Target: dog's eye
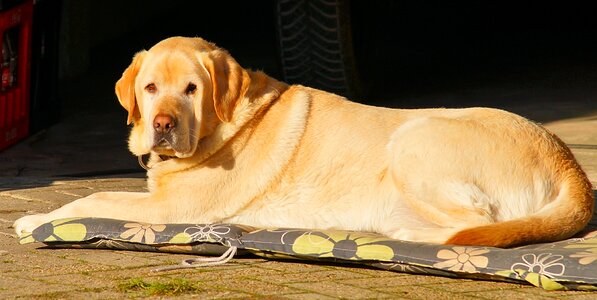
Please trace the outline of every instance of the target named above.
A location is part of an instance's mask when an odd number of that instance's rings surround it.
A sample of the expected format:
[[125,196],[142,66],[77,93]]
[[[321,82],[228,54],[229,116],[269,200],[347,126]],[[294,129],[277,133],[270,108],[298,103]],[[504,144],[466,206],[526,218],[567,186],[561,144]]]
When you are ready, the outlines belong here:
[[148,84],[145,88],[146,91],[150,93],[155,93],[157,89],[154,83],[149,83],[151,84]]
[[193,94],[196,90],[197,88],[195,84],[191,83],[189,83],[186,88],[185,90],[185,94],[190,95],[188,94]]

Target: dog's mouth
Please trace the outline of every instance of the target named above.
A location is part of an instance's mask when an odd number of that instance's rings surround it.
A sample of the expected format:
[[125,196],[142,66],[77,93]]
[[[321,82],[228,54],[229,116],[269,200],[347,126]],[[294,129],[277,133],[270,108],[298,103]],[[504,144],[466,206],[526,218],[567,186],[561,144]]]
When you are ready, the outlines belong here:
[[171,157],[185,158],[191,156],[189,147],[185,145],[181,142],[172,135],[166,136],[156,136],[151,150],[159,155],[163,155]]
[[153,149],[156,150],[172,150],[172,144],[170,140],[163,138],[154,143],[154,145]]
[[176,144],[173,139],[171,135],[156,135],[154,138],[153,145],[151,148],[152,151],[160,155],[175,156],[176,156],[175,153],[178,152],[175,146]]

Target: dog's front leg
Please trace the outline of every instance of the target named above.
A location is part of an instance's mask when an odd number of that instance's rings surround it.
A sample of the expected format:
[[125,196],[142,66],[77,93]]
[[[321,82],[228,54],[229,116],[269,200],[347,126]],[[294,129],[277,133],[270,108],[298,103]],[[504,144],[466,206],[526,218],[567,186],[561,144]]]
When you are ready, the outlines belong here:
[[98,217],[118,219],[150,223],[155,223],[164,221],[164,207],[159,205],[159,201],[153,201],[149,193],[117,192],[100,192],[74,201],[46,214],[40,214],[25,216],[14,222],[13,227],[19,236],[25,233],[29,233],[39,226],[56,219],[75,217]]

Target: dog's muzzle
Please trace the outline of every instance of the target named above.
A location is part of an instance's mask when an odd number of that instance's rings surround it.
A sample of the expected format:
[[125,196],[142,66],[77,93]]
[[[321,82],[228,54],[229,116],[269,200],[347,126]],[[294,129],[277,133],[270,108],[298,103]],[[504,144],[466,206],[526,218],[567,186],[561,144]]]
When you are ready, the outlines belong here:
[[159,148],[172,148],[172,144],[173,132],[176,127],[176,120],[171,115],[165,114],[157,114],[153,121],[154,135],[154,147]]

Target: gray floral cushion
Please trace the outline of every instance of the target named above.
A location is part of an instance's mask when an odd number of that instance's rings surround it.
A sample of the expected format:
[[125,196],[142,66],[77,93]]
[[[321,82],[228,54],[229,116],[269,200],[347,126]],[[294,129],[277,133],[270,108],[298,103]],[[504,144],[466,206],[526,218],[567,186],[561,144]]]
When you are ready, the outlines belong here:
[[370,233],[343,231],[321,231],[285,228],[275,229],[260,229],[236,224],[147,224],[118,220],[95,218],[72,218],[53,221],[40,226],[31,233],[21,238],[20,243],[42,242],[52,247],[87,248],[102,248],[211,255],[220,255],[229,247],[236,247],[242,251],[274,259],[294,259],[323,260],[331,262],[351,262],[394,271],[455,277],[487,279],[516,282],[526,282],[548,290],[597,290],[597,231],[587,231],[575,238],[553,243],[538,244],[508,249],[485,247],[469,247],[405,242]]

